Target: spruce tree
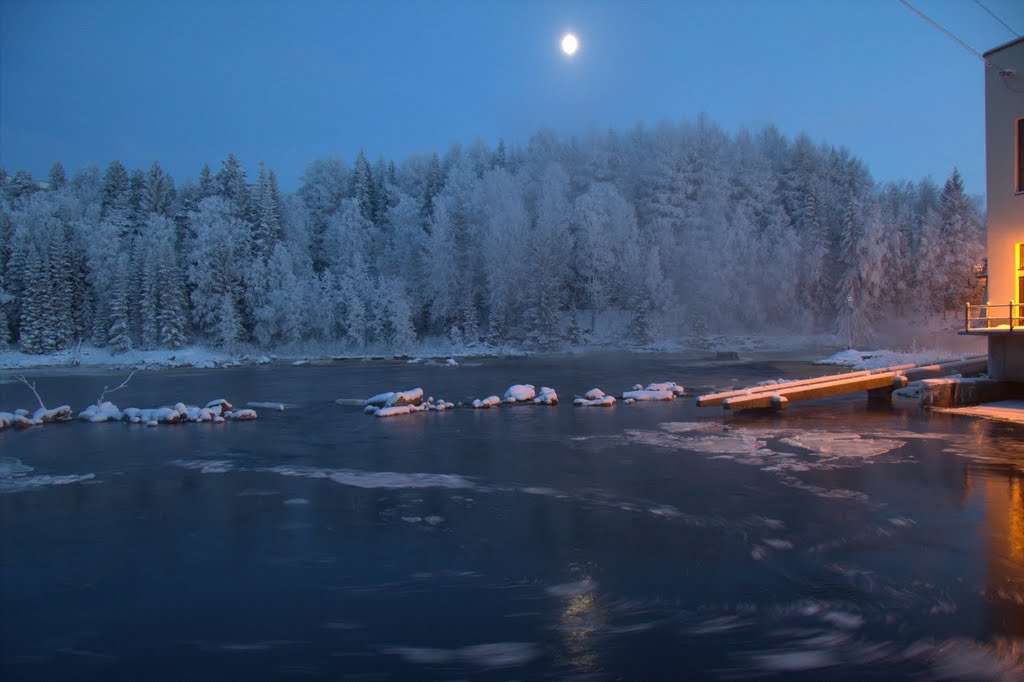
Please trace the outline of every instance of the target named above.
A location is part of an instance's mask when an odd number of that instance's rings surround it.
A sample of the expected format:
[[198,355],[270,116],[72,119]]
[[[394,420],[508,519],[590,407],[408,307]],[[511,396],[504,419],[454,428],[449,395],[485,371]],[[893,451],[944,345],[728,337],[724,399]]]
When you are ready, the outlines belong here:
[[236,218],[244,221],[251,222],[252,214],[252,201],[247,184],[245,172],[237,158],[233,153],[229,153],[216,176],[216,182],[218,193],[228,201]]
[[67,180],[64,167],[59,161],[54,161],[49,170],[48,177],[49,190],[56,191],[63,189],[67,184]]
[[377,198],[375,194],[375,187],[373,173],[364,152],[360,151],[355,162],[352,175],[352,187],[351,194],[356,201],[361,214],[367,221],[374,223],[376,218]]

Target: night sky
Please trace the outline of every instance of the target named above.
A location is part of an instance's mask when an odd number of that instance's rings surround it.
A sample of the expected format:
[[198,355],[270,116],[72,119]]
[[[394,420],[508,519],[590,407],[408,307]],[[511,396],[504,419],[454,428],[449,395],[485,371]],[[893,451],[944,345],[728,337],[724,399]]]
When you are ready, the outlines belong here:
[[[803,131],[861,155],[879,181],[930,176],[941,183],[955,164],[961,169],[969,192],[984,191],[983,63],[895,0],[803,0],[708,2],[563,2],[493,1],[220,2],[4,0],[1,4],[0,164],[12,172],[22,167],[43,178],[51,161],[61,160],[69,171],[118,158],[130,167],[147,167],[155,158],[180,181],[195,176],[204,161],[215,167],[232,150],[252,174],[261,159],[277,170],[284,189],[294,190],[308,161],[335,154],[350,162],[358,152],[399,160],[413,154],[446,150],[453,141],[523,144],[542,127],[567,135],[692,119],[702,111],[730,132],[774,123],[788,136]],[[912,3],[982,53],[1016,37],[976,3],[968,0],[917,0]],[[1016,0],[985,0],[983,4],[1017,31],[1024,31],[1024,4]],[[569,59],[558,48],[567,29],[580,36],[580,52]]]

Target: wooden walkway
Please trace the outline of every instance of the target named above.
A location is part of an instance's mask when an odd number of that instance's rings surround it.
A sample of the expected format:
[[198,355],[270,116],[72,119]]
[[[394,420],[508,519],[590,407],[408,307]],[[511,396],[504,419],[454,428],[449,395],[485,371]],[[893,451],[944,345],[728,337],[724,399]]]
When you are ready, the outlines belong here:
[[735,410],[752,409],[784,409],[792,402],[816,399],[862,391],[891,391],[905,386],[911,381],[960,374],[968,375],[982,373],[987,370],[987,356],[976,356],[966,359],[927,365],[909,364],[785,382],[705,395],[697,398],[697,406],[721,406],[725,409]]

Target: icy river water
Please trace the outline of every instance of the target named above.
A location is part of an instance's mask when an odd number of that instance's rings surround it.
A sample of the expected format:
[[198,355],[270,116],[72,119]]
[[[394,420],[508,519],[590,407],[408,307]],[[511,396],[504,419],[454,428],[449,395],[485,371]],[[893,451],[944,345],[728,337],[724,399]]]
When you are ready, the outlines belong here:
[[[1024,672],[1024,429],[1005,424],[928,413],[914,406],[867,406],[863,395],[802,405],[777,415],[730,415],[687,399],[609,408],[573,408],[570,397],[597,385],[610,393],[659,379],[701,388],[836,371],[785,360],[718,364],[675,355],[598,356],[492,360],[447,367],[387,361],[141,372],[113,398],[122,408],[226,398],[234,403],[281,402],[286,410],[259,409],[258,422],[170,426],[73,423],[0,434],[0,679],[360,679],[511,678],[678,679],[782,676],[788,679],[1016,679]],[[514,382],[553,386],[563,404],[417,414],[379,420],[333,400],[417,386],[452,401],[500,393]],[[33,373],[44,399],[81,409],[125,374],[86,369]],[[31,395],[0,372],[0,408],[29,407]]]

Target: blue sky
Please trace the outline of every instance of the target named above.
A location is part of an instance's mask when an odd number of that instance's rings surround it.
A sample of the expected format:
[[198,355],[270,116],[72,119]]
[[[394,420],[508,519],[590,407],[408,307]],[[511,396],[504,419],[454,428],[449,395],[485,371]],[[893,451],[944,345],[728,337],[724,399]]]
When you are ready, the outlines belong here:
[[[57,158],[70,170],[119,158],[130,167],[147,167],[155,158],[179,180],[196,175],[203,161],[214,167],[232,150],[252,174],[261,159],[277,170],[285,190],[294,190],[308,161],[333,154],[350,162],[359,151],[396,159],[481,139],[522,144],[544,126],[566,135],[695,117],[702,111],[730,131],[773,123],[789,136],[800,132],[846,146],[866,161],[877,180],[932,177],[940,183],[957,164],[970,192],[984,191],[983,63],[895,0],[590,1],[583,2],[471,0],[395,1],[113,1],[4,0],[0,5],[0,164],[11,171],[24,167],[40,178]],[[913,4],[982,52],[1015,37],[972,0],[912,0]],[[1024,32],[1024,4],[1018,0],[984,0],[984,4],[1018,32]],[[578,33],[582,49],[572,60],[561,55],[557,43],[566,29]]]

